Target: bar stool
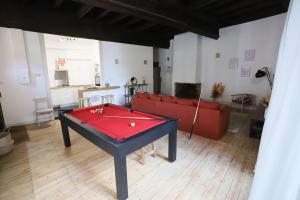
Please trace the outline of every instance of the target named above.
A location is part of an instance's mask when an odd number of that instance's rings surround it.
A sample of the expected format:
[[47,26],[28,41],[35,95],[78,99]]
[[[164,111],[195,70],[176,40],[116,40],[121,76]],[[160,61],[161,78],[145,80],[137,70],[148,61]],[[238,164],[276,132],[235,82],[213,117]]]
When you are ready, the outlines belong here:
[[101,98],[102,104],[109,103],[113,104],[114,102],[114,95],[105,95],[101,96]]
[[83,98],[78,98],[79,102],[79,108],[84,108],[84,106],[85,108],[84,103],[87,102],[87,107],[90,107],[91,105],[91,98],[89,97],[81,97]]
[[47,114],[49,117],[50,121],[53,120],[54,120],[54,111],[50,104],[50,101],[49,103],[48,98],[34,98],[33,100],[35,104],[36,123],[40,126],[40,116],[43,115]]

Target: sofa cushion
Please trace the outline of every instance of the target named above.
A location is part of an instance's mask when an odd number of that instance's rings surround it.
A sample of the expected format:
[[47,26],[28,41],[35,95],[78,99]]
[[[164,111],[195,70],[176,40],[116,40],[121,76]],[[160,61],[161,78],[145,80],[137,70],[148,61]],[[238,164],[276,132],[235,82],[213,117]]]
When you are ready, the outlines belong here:
[[160,95],[150,94],[149,95],[149,99],[155,101],[161,101],[161,96]]
[[194,99],[176,99],[176,103],[181,105],[196,106],[195,102],[197,101]]
[[149,98],[149,93],[145,92],[136,92],[136,96],[140,98]]
[[163,102],[172,103],[176,103],[176,98],[173,96],[162,96],[162,100]]
[[215,109],[219,109],[220,108],[220,104],[216,102],[210,102],[202,101],[201,99],[200,103],[200,107],[202,108]]

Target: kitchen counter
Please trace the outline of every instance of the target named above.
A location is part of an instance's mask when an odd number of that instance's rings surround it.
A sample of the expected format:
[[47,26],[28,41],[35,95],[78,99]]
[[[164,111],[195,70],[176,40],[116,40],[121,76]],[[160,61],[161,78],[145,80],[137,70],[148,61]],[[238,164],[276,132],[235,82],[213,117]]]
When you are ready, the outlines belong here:
[[111,86],[107,87],[103,86],[94,86],[96,87],[91,87],[84,89],[80,89],[79,92],[88,92],[93,91],[106,90],[117,89],[121,87],[119,86]]
[[87,87],[84,85],[66,85],[64,86],[58,86],[50,87],[50,89],[57,89],[70,88],[74,88]]
[[68,86],[63,86],[51,87],[50,92],[51,90],[51,94],[52,104],[55,106],[69,106],[73,105],[78,104],[78,92],[79,90],[84,88],[84,86],[72,85]]
[[67,85],[65,86],[59,86],[51,87],[51,96],[53,105],[58,106],[56,105],[65,106],[69,106],[78,104],[78,98],[89,97],[93,97],[93,101],[92,104],[100,104],[99,99],[98,102],[96,96],[110,95],[114,95],[117,97],[120,92],[119,90],[115,91],[115,90],[120,88],[120,86],[111,86],[107,87],[103,86],[89,87],[89,85]]
[[107,87],[103,86],[94,86],[96,87],[91,87],[83,89],[79,89],[78,91],[78,95],[80,99],[81,98],[85,96],[84,94],[83,96],[83,93],[92,92],[101,91],[108,90],[117,89],[121,87],[119,86],[111,86]]
[[120,94],[121,96],[120,86],[111,86],[107,87],[103,86],[95,86],[97,87],[92,87],[84,89],[79,89],[78,92],[78,97],[81,98],[91,98],[91,105],[94,105],[101,104],[101,96],[109,95],[113,95],[115,98],[115,102],[113,103],[119,104],[120,100],[119,99]]

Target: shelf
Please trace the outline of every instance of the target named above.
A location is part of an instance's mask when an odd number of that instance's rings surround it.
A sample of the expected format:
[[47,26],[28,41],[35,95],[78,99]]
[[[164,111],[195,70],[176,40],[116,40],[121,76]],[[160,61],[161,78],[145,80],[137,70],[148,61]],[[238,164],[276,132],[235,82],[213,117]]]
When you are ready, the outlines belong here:
[[119,86],[107,86],[109,87],[101,86],[97,86],[88,88],[82,90],[82,92],[88,92],[93,91],[106,90],[117,89],[121,87]]
[[58,72],[68,72],[68,70],[67,69],[59,70],[56,69],[55,71]]
[[54,86],[49,88],[52,89],[58,89],[71,88],[75,88],[84,87],[84,85],[63,85],[61,86]]
[[127,94],[123,95],[126,97],[131,97],[135,95],[133,94],[134,95]]
[[90,92],[94,92],[108,90],[118,89],[121,87],[119,86],[111,86],[107,87],[103,86],[97,86],[88,88],[82,89],[81,88],[78,92],[78,94],[80,98],[83,97],[83,93]]
[[[145,83],[141,83],[143,84],[130,84],[130,85],[128,84],[124,85],[125,91],[124,98],[125,96],[125,105],[130,105],[131,103],[132,98],[134,97],[136,92],[143,92],[147,91],[147,86],[150,84]],[[134,92],[134,94],[130,94],[130,93]],[[133,88],[133,91],[132,90]]]
[[127,88],[132,87],[138,87],[143,86],[147,86],[150,84],[135,84],[133,85],[125,85],[123,86]]

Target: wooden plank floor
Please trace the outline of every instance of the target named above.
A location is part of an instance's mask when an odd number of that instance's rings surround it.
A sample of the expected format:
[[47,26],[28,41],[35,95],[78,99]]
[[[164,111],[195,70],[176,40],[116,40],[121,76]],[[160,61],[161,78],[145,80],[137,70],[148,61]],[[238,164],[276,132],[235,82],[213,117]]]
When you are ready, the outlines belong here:
[[[165,160],[167,153],[167,137],[163,138],[156,143],[159,156],[155,158],[147,156],[145,165],[141,165],[138,161],[138,155],[134,153],[127,157],[127,161],[129,188],[129,199],[217,199],[223,200],[232,199],[247,199],[252,182],[254,165],[255,165],[259,142],[257,139],[251,139],[247,137],[247,124],[238,134],[228,133],[220,140],[216,141],[197,136],[193,136],[192,140],[188,140],[185,133],[178,131],[178,154],[176,162],[170,163]],[[33,125],[27,127],[29,140],[17,144],[13,152],[0,158],[0,200],[29,200],[33,199],[38,200],[75,200],[116,199],[113,158],[71,130],[72,148],[64,148],[59,121],[53,121],[51,125],[38,128]]]

